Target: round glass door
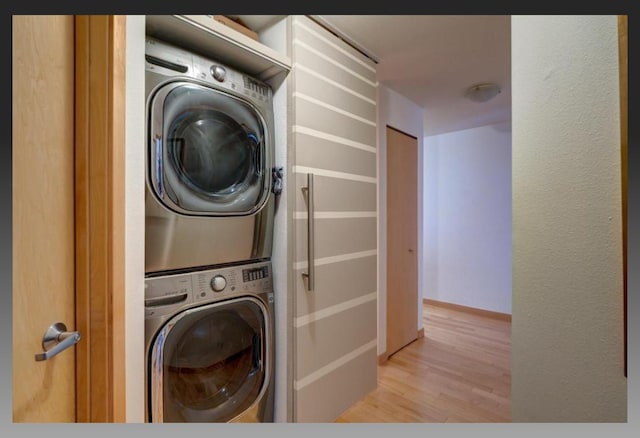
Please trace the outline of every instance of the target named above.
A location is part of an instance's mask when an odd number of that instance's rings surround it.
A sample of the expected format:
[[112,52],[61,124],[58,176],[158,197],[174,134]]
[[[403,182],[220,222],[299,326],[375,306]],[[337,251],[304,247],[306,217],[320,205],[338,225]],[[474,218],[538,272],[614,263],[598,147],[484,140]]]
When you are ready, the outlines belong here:
[[[151,170],[156,172],[155,181],[164,185],[159,190],[173,209],[187,213],[196,214],[216,213],[223,214],[246,214],[258,210],[268,193],[268,166],[267,141],[263,119],[255,109],[245,102],[233,96],[200,85],[187,83],[172,83],[157,93],[153,103],[159,110],[151,112],[153,133],[157,146],[152,148],[152,154],[156,154],[156,164]],[[155,120],[153,114],[159,115]]]
[[263,309],[254,299],[242,299],[189,310],[178,316],[176,322],[160,337],[155,349],[162,349],[162,379],[156,379],[156,383],[162,381],[162,389],[154,386],[153,390],[161,390],[163,395],[162,422],[227,422],[243,412],[256,401],[265,383],[265,318]]
[[176,170],[181,180],[197,193],[204,197],[223,200],[239,192],[243,192],[256,183],[260,166],[260,143],[256,135],[222,112],[207,109],[196,111],[192,109],[180,118],[173,121],[168,130],[167,146],[172,165]]

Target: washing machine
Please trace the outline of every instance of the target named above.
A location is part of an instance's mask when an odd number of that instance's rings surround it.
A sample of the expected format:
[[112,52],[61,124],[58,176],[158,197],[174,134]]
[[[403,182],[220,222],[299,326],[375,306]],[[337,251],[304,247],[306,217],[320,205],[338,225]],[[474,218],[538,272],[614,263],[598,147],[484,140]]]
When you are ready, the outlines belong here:
[[148,422],[186,422],[190,423],[235,422],[273,422],[274,383],[274,307],[271,261],[155,277],[145,279],[145,333],[147,358],[146,375],[146,418]]
[[146,139],[145,252],[145,270],[146,274],[180,272],[190,269],[201,269],[229,263],[246,262],[269,259],[271,255],[273,232],[274,198],[281,174],[273,170],[274,145],[272,91],[269,85],[224,64],[159,40],[147,37],[145,54],[145,84],[147,103]]

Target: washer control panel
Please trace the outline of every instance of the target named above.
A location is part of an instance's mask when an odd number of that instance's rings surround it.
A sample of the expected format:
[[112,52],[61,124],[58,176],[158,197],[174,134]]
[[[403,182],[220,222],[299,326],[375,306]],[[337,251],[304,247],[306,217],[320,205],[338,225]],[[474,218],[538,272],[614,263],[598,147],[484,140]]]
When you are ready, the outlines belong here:
[[248,265],[220,269],[213,271],[204,271],[193,274],[194,294],[194,301],[208,300],[236,294],[257,293],[268,292],[272,290],[271,262],[265,262]]
[[190,276],[180,275],[176,276],[172,276],[153,278],[145,280],[145,315],[148,317],[165,314],[176,308],[193,302],[193,291],[192,280]]
[[242,276],[243,282],[248,282],[261,280],[266,279],[270,277],[269,271],[269,267],[265,265],[265,266],[254,267],[250,268],[242,269]]
[[271,293],[273,288],[271,262],[259,262],[246,265],[228,267],[210,270],[148,278],[145,282],[145,315],[149,317],[173,313],[177,308],[190,306],[197,303],[203,303],[245,294]]

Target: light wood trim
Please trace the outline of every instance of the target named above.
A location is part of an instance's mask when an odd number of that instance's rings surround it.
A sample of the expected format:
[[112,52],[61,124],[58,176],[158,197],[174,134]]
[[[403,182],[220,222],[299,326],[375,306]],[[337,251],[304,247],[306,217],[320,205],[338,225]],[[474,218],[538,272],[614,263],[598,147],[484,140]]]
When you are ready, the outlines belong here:
[[91,373],[90,360],[91,326],[89,293],[90,289],[89,230],[89,125],[88,92],[90,75],[89,70],[88,19],[84,15],[75,18],[75,91],[75,187],[76,257],[76,325],[84,340],[76,345],[76,409],[78,422],[89,422],[90,409],[90,389]]
[[77,320],[86,342],[77,350],[77,361],[79,370],[77,402],[78,422],[124,422],[126,418],[125,388],[124,277],[124,223],[125,55],[125,16],[96,15],[97,16],[76,16],[76,170]]
[[417,332],[417,339],[423,338],[425,334],[424,327],[421,327]]
[[511,322],[512,315],[508,314],[497,312],[476,308],[445,302],[424,298],[423,299],[423,303],[426,305],[431,305],[444,308],[455,310],[499,320]]
[[627,220],[628,208],[628,196],[627,192],[628,182],[628,15],[619,15],[618,21],[619,57],[620,109],[621,137],[621,176],[622,198],[622,226],[623,270],[623,289],[624,311],[624,375],[627,376],[627,291],[628,286],[627,279],[627,232],[628,224]]

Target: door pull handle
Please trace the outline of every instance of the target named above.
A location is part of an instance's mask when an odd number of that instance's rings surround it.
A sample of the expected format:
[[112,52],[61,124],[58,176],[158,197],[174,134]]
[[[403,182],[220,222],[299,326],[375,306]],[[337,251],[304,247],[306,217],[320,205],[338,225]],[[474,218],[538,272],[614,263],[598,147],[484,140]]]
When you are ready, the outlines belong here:
[[305,193],[307,197],[307,253],[308,267],[307,272],[302,273],[303,277],[307,278],[308,286],[308,291],[314,291],[315,283],[315,247],[315,228],[314,217],[315,213],[314,198],[314,176],[312,172],[307,175],[307,186],[302,188],[303,193]]

